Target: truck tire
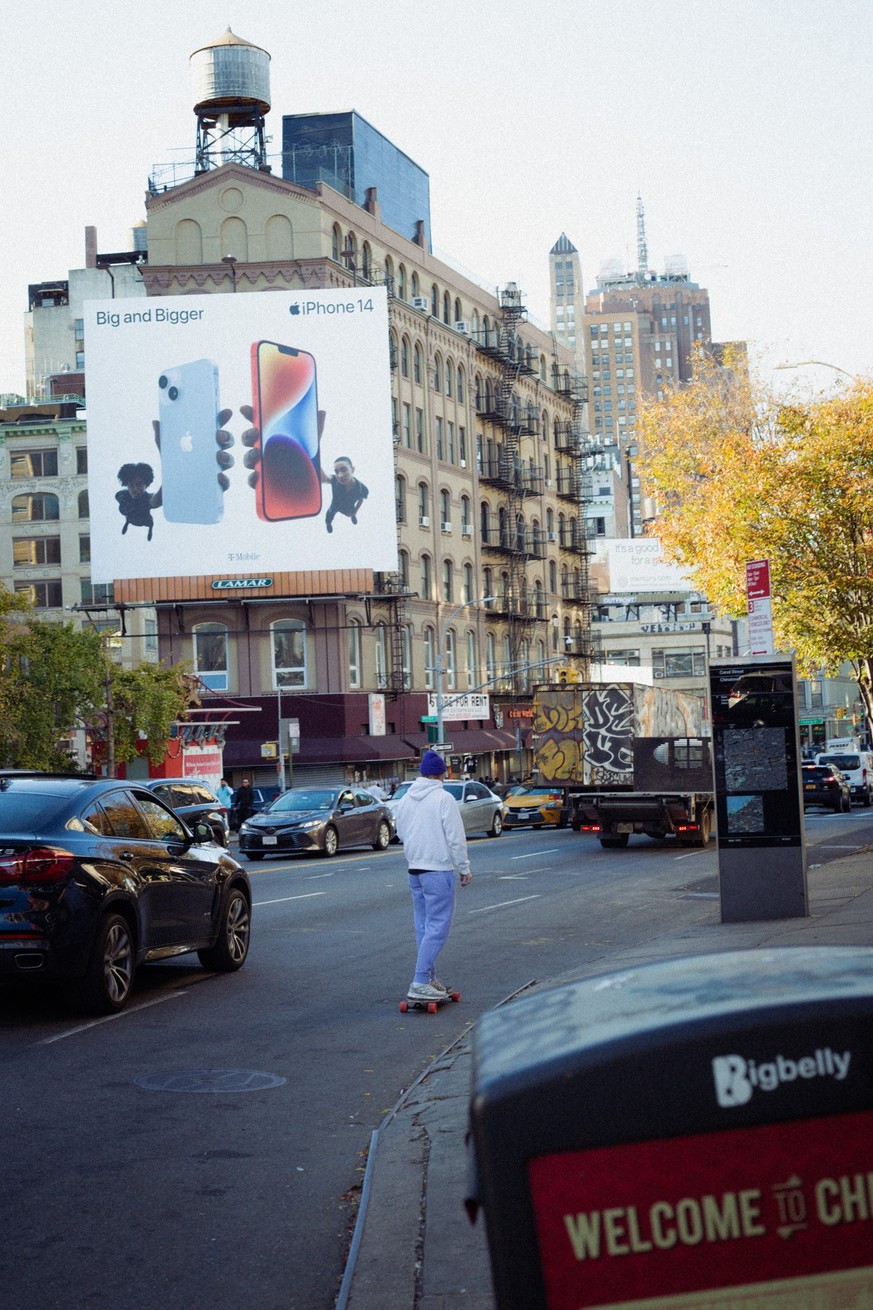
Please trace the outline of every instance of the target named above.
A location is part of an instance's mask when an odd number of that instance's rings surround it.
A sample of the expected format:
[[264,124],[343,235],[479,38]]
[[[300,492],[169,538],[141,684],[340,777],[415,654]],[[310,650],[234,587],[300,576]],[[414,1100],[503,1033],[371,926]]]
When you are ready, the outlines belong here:
[[629,837],[629,833],[616,833],[612,834],[601,835],[599,840],[602,848],[609,849],[625,848],[628,844]]
[[712,812],[707,808],[702,812],[700,824],[700,830],[699,845],[705,848],[710,842],[712,830]]

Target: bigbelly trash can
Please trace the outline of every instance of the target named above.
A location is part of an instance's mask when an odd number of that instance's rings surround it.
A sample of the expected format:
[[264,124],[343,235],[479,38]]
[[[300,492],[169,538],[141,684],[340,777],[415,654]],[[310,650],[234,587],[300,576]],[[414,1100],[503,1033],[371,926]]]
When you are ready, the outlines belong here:
[[674,960],[550,988],[485,1014],[475,1034],[470,1123],[478,1200],[484,1212],[498,1310],[582,1310],[590,1307],[641,1310],[868,1310],[873,1306],[873,948],[786,948],[736,952]]

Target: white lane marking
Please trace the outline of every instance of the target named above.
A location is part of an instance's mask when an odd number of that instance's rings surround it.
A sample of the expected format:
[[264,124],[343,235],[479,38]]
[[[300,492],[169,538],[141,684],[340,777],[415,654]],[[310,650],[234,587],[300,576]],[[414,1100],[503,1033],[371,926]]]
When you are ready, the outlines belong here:
[[[528,876],[526,873],[522,875],[499,875],[497,880],[527,880]],[[534,872],[539,872],[539,870],[535,870]]]
[[552,853],[556,853],[558,848],[549,848],[549,849],[538,851],[532,853],[510,857],[511,860],[520,860],[530,858],[538,858],[546,854]]
[[108,1022],[134,1015],[143,1010],[170,1000],[179,998],[187,994],[187,989],[170,993],[129,1007],[118,1013],[107,1015],[37,1042],[35,1045],[47,1045],[84,1032]]
[[269,900],[261,902],[253,902],[253,908],[257,906],[261,906],[292,901],[299,899],[305,899],[327,895],[325,892],[314,892]]
[[468,914],[472,915],[522,903],[530,900],[540,898],[538,893],[533,895],[505,902],[483,907],[468,911]]

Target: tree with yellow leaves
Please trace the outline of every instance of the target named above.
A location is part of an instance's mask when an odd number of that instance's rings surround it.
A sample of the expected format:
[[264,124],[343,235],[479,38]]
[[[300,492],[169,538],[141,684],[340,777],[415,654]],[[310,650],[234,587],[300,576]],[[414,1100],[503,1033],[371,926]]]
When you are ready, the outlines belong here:
[[697,353],[693,382],[644,405],[636,424],[642,452],[638,467],[647,494],[655,496],[660,512],[653,532],[661,538],[669,557],[681,562],[702,592],[725,613],[739,615],[746,612],[745,565],[750,560],[769,559],[775,640],[779,649],[795,651],[800,671],[813,676],[820,668],[833,673],[845,661],[851,664],[869,719],[873,722],[873,380],[859,380],[830,398],[780,400],[755,383],[744,369],[725,367],[703,350]]

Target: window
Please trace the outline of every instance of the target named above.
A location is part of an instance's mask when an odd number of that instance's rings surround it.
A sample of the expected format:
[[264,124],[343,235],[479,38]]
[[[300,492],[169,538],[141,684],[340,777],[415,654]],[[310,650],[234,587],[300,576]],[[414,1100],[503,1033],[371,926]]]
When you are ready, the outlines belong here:
[[420,385],[422,382],[422,355],[420,347],[417,342],[414,347],[413,356],[413,378],[414,382]]
[[442,566],[442,583],[443,599],[447,602],[453,601],[453,566],[451,560],[444,560]]
[[213,622],[207,622],[194,625],[193,632],[194,668],[196,673],[205,686],[214,691],[227,691],[229,687],[228,666],[228,630],[225,624]]
[[12,525],[30,522],[51,521],[59,521],[59,498],[52,493],[25,493],[12,498]]
[[433,581],[432,576],[432,563],[428,554],[422,554],[420,561],[420,592],[422,599],[430,600],[431,597]]
[[408,625],[404,625],[401,630],[402,665],[403,685],[404,690],[409,690],[412,686],[412,643],[411,630]]
[[114,591],[113,584],[94,584],[88,579],[80,579],[80,596],[82,604],[105,605],[111,605],[114,601]]
[[655,679],[701,677],[705,676],[705,653],[703,649],[698,650],[690,649],[653,649],[652,654],[652,663],[653,671]]
[[388,686],[388,671],[387,648],[386,629],[384,624],[378,624],[374,631],[374,646],[376,681],[377,688],[384,689]]
[[423,482],[418,485],[418,508],[419,520],[429,517],[429,489],[426,483]]
[[406,522],[406,479],[401,475],[397,475],[395,479],[395,499],[396,521],[401,524]]
[[415,447],[419,453],[426,453],[426,443],[424,427],[424,415],[422,409],[416,407],[415,414]]
[[466,677],[468,690],[474,688],[477,684],[477,675],[478,665],[476,633],[472,630],[468,630],[466,637]]
[[342,243],[341,234],[339,226],[334,224],[332,231],[332,245],[331,256],[334,261],[339,262]]
[[305,686],[307,681],[306,664],[306,625],[300,620],[280,620],[271,625],[272,642],[273,688],[300,687]]
[[462,467],[466,466],[467,460],[467,447],[466,430],[464,426],[459,426],[458,431],[458,456]]
[[361,626],[358,620],[352,619],[347,632],[347,655],[349,688],[360,688],[362,684],[361,641]]
[[408,378],[410,374],[409,365],[409,352],[410,348],[408,339],[404,337],[401,342],[400,362],[401,364],[401,373],[404,378]]
[[57,608],[62,608],[63,603],[61,579],[51,579],[28,582],[16,582],[14,589],[16,593],[24,595],[29,605],[34,609]]
[[87,490],[82,490],[78,496],[78,517],[81,519],[87,519],[89,516],[89,502]]
[[441,416],[435,416],[436,445],[437,449],[437,458],[441,460],[445,459],[444,435],[443,420]]
[[471,504],[470,498],[465,495],[461,497],[461,530],[463,535],[472,535]]
[[440,513],[441,525],[444,529],[447,524],[451,528],[451,498],[450,493],[446,490],[440,491]]
[[19,538],[13,539],[13,564],[15,568],[51,564],[61,564],[60,537],[45,537],[43,538]]
[[404,590],[409,590],[409,553],[405,550],[401,550],[399,554],[399,572],[401,585]]
[[425,662],[424,673],[425,689],[433,689],[434,683],[435,650],[434,637],[434,630],[430,627],[426,627],[423,634],[424,642],[424,660]]
[[88,470],[87,455],[87,447],[76,447],[76,473],[80,475],[87,474]]
[[157,621],[154,619],[146,618],[144,621],[144,648],[147,654],[158,654],[158,632]]
[[471,564],[467,563],[463,567],[463,599],[465,603],[469,604],[475,599],[474,588],[474,579],[473,568]]
[[453,422],[447,421],[447,461],[452,464],[456,463],[455,456],[455,426]]
[[604,654],[605,662],[609,664],[638,667],[640,666],[640,651],[637,649],[607,649]]
[[440,356],[436,354],[434,362],[434,369],[433,382],[434,390],[438,392],[442,391],[442,361]]
[[410,449],[412,445],[411,416],[411,407],[409,403],[404,403],[402,407],[402,443],[405,449]]
[[57,448],[31,451],[19,451],[10,453],[10,474],[13,479],[18,479],[49,476],[58,476],[58,457]]
[[457,686],[456,644],[454,631],[450,629],[446,634],[445,641],[445,663],[446,685],[449,690],[455,690]]

